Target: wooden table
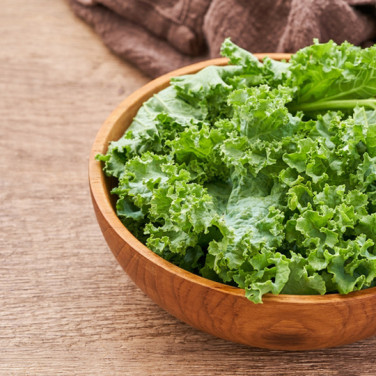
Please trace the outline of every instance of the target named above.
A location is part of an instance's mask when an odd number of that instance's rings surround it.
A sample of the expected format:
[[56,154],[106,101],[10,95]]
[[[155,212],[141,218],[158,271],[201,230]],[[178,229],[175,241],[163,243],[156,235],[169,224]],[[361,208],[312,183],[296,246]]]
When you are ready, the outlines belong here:
[[74,17],[64,1],[38,0],[31,1],[2,0],[0,15],[0,119],[1,125],[0,156],[0,375],[279,375],[376,375],[376,337],[340,348],[311,352],[287,352],[262,350],[229,343],[198,331],[178,321],[153,303],[138,289],[121,269],[108,249],[96,222],[90,200],[87,179],[88,156],[92,141],[101,124],[115,106],[126,96],[149,80],[137,70],[108,52],[90,28]]

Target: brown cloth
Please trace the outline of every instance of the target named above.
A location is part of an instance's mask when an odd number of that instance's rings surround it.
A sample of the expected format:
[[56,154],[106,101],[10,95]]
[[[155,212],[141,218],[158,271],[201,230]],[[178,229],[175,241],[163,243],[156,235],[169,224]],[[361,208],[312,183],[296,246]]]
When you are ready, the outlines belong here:
[[75,13],[91,25],[111,50],[119,56],[132,63],[149,75],[154,77],[193,62],[218,56],[221,43],[227,37],[231,37],[232,41],[252,52],[292,52],[312,43],[313,38],[318,38],[322,43],[332,39],[338,43],[346,40],[357,45],[369,45],[376,36],[376,0],[150,0],[68,0]]

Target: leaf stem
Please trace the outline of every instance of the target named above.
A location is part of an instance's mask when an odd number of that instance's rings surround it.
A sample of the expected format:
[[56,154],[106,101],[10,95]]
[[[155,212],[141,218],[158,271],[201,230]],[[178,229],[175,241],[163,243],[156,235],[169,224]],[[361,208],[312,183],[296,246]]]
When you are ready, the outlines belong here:
[[288,106],[289,110],[293,112],[302,111],[306,111],[310,112],[311,111],[330,110],[352,109],[357,106],[361,106],[371,108],[376,110],[376,98],[370,98],[368,99],[360,99],[338,100],[320,101],[316,102],[308,103],[297,104]]

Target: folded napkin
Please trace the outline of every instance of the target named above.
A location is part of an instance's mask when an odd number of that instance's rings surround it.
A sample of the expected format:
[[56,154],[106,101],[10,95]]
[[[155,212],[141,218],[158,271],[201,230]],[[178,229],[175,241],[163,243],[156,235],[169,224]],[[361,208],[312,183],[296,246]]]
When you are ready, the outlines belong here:
[[252,52],[292,52],[312,43],[314,37],[323,42],[332,39],[339,43],[346,40],[357,45],[370,45],[376,36],[376,0],[204,0],[68,0],[74,12],[92,26],[108,47],[116,54],[135,65],[150,76],[154,77],[182,66],[201,60],[218,56],[221,43],[227,37],[231,37],[232,41]]

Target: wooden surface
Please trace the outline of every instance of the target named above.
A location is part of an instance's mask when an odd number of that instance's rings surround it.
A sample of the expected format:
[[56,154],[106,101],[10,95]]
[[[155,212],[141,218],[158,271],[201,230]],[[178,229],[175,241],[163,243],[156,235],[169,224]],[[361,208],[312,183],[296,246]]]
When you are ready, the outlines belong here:
[[340,348],[308,352],[287,352],[262,350],[230,343],[198,331],[180,322],[161,309],[139,290],[122,270],[107,247],[97,224],[90,200],[87,179],[88,156],[92,142],[102,122],[124,97],[145,83],[147,79],[135,69],[110,54],[89,28],[74,17],[62,0],[1,0],[0,25],[0,205],[0,375],[280,375],[375,375],[376,337]]

